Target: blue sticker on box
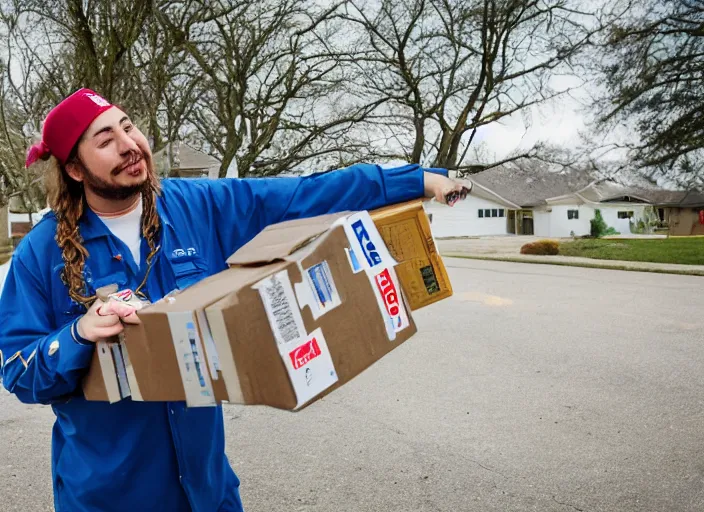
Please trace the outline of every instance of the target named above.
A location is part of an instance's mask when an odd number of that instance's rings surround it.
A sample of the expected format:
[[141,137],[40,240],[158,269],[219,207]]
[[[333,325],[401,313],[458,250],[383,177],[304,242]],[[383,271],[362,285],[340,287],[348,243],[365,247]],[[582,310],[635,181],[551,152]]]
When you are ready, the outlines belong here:
[[313,314],[316,318],[339,305],[341,302],[338,292],[334,283],[329,265],[326,260],[307,269],[306,273],[317,310],[317,314]]
[[360,245],[363,254],[370,267],[373,268],[382,263],[382,258],[379,252],[371,238],[367,229],[364,224],[363,220],[359,219],[350,225]]

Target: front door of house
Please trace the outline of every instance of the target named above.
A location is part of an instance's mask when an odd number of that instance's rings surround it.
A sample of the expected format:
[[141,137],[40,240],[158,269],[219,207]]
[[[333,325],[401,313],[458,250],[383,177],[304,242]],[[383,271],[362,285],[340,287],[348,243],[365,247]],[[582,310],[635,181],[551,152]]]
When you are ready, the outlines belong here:
[[512,234],[516,234],[516,228],[517,230],[516,221],[516,211],[514,210],[508,210],[507,221],[507,233]]

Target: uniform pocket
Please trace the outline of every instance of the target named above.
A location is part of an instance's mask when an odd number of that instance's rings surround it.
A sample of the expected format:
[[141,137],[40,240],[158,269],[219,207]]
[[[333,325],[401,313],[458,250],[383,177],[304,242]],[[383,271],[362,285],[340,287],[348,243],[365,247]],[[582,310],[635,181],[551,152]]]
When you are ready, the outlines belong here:
[[183,289],[201,280],[207,276],[208,267],[205,261],[200,257],[196,255],[172,255],[168,257],[169,264],[172,270],[176,284],[178,289]]

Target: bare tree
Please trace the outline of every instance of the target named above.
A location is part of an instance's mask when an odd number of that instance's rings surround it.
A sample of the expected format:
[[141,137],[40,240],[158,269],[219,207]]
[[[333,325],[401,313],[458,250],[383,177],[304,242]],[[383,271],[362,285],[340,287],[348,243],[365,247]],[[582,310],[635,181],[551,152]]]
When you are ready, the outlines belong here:
[[[590,37],[599,27],[593,14],[577,9],[580,3],[569,0],[411,0],[385,0],[366,4],[361,0],[350,0],[343,18],[363,28],[366,54],[356,61],[360,79],[358,83],[376,97],[385,99],[395,107],[389,115],[389,123],[412,122],[411,140],[403,141],[408,160],[447,168],[471,170],[465,158],[480,128],[566,93],[570,89],[552,87],[551,78],[562,73],[573,74],[576,55],[590,43]],[[514,157],[531,156],[534,151]]]
[[138,4],[122,1],[112,3],[74,0],[65,1],[11,0],[2,4],[0,29],[4,37],[0,46],[2,53],[0,60],[2,104],[0,110],[0,155],[3,172],[3,197],[6,202],[9,195],[18,195],[30,202],[44,201],[29,195],[28,183],[38,188],[37,169],[24,170],[24,156],[28,146],[38,138],[42,120],[51,107],[80,87],[93,88],[127,110],[141,126],[157,151],[168,142],[178,140],[188,132],[187,120],[196,101],[196,85],[202,80],[187,52],[176,48],[178,41],[161,25],[153,14],[154,3]]
[[620,141],[613,145],[626,150],[632,163],[648,174],[663,175],[683,185],[704,187],[704,91],[701,84],[704,73],[704,2],[700,0],[654,1],[624,1],[614,3],[613,9],[618,21],[602,40],[595,75],[605,87],[605,94],[597,101],[599,128],[603,130],[625,127],[637,137]]
[[41,97],[41,93],[35,85],[36,74],[35,69],[35,49],[26,41],[26,34],[20,30],[20,15],[11,9],[3,9],[0,13],[0,99],[0,205],[5,206],[15,197],[19,207],[30,215],[45,206],[40,179],[41,174],[38,169],[28,171],[24,169],[26,149],[31,142],[31,132],[39,123],[36,98]]
[[328,41],[332,31],[331,16],[338,8],[337,4],[322,8],[309,0],[266,0],[259,2],[188,1],[172,3],[160,12],[161,21],[181,38],[183,46],[197,63],[205,78],[199,99],[191,118],[212,152],[221,157],[220,176],[225,176],[232,164],[240,175],[261,175],[276,174],[313,159],[331,155],[339,161],[345,161],[362,152],[365,146],[348,138],[351,128],[371,113],[380,102],[358,103],[343,108],[333,100],[344,82],[344,71],[340,54]]
[[[189,122],[198,99],[202,82],[202,75],[193,59],[182,47],[179,33],[168,28],[160,21],[159,16],[150,16],[142,31],[141,36],[130,50],[129,57],[135,68],[136,74],[140,79],[131,95],[138,96],[144,105],[143,114],[146,119],[147,132],[151,139],[153,150],[158,151],[168,143],[179,141],[187,135],[190,126]],[[165,8],[170,4],[166,1],[156,7]]]

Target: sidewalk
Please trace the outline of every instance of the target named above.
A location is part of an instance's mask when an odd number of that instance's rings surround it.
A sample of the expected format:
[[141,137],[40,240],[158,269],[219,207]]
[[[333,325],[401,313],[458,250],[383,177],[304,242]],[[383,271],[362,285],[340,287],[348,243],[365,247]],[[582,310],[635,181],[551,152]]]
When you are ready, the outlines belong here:
[[520,246],[531,241],[530,237],[484,237],[471,239],[438,240],[437,244],[442,257],[455,257],[459,258],[502,261],[525,263],[544,264],[633,271],[664,273],[687,275],[704,276],[704,265],[691,265],[596,259],[564,256],[544,256],[524,255],[520,254]]

